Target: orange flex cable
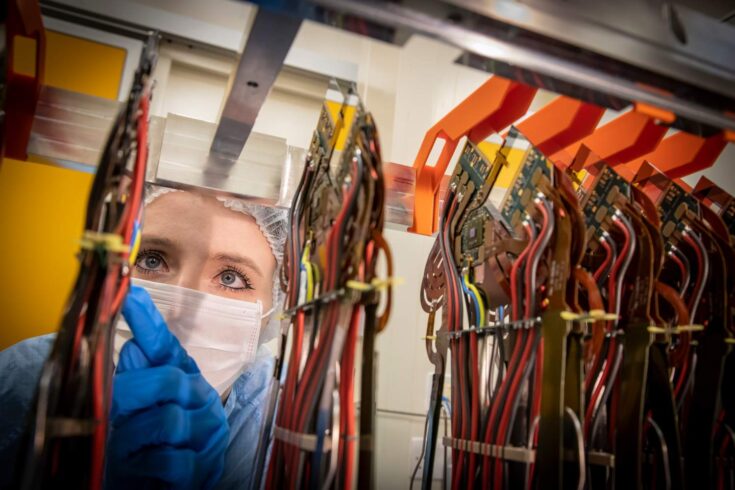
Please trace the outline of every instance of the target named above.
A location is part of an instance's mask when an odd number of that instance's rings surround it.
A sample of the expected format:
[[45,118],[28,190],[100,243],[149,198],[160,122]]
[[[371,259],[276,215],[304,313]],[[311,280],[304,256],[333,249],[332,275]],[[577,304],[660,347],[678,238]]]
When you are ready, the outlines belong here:
[[[589,310],[603,310],[605,309],[602,297],[598,286],[593,276],[586,270],[580,267],[574,268],[574,278],[587,292],[588,304]],[[605,326],[605,321],[595,321],[592,325],[592,336],[591,341],[586,343],[584,349],[585,366],[590,366],[594,357],[598,355],[602,348],[604,341],[606,331]]]

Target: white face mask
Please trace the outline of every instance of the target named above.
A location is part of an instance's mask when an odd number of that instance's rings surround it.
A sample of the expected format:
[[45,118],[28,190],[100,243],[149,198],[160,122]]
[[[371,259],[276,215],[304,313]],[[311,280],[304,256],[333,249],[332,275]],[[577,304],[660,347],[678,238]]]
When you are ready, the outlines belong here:
[[[261,301],[256,303],[226,298],[182,287],[138,279],[133,279],[133,284],[144,287],[148,292],[170,329],[188,353],[196,362],[203,376],[221,396],[255,359],[262,320],[269,312],[263,315]],[[116,328],[114,344],[114,359],[116,364],[122,345],[132,337],[132,332],[121,315]]]

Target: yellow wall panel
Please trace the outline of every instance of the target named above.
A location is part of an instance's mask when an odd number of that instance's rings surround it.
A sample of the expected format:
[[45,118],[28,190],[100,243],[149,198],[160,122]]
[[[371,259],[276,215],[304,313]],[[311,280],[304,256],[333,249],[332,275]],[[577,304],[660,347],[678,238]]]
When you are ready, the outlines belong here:
[[110,99],[117,99],[119,87],[127,53],[125,49],[47,30],[45,77],[44,83],[50,86]]
[[[58,327],[62,313],[78,271],[76,256],[82,231],[88,195],[93,175],[46,164],[5,160],[0,167],[0,225],[3,231],[0,249],[0,350],[25,338],[55,331]],[[117,98],[127,51],[120,48],[48,30],[45,63],[45,85],[111,99]]]
[[93,175],[43,164],[5,159],[0,168],[0,220],[3,230],[3,238],[0,242],[0,270],[2,274],[0,281],[0,350],[28,337],[52,332],[57,329],[65,303],[78,270],[76,256],[83,227],[84,211]]

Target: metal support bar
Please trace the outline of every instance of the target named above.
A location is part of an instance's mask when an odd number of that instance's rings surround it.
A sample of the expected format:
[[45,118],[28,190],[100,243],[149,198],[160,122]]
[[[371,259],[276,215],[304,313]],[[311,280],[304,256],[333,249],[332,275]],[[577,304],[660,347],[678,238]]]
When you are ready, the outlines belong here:
[[249,136],[259,112],[281,68],[301,24],[301,19],[287,15],[273,12],[260,8],[256,16],[238,66],[233,84],[225,102],[222,114],[212,144],[211,151],[231,159],[238,158]]
[[[497,2],[420,0],[397,3],[383,0],[301,0],[302,12],[310,12],[309,19],[396,43],[405,38],[405,33],[418,33],[441,40],[487,59],[502,63],[631,103],[642,103],[668,111],[685,120],[720,129],[735,129],[735,118],[723,111],[723,100],[730,107],[735,96],[733,80],[735,75],[724,60],[735,41],[727,35],[727,27],[688,10],[678,9],[679,16],[685,20],[688,42],[682,46],[672,42],[670,34],[659,28],[654,36],[649,26],[665,24],[666,18],[650,18],[630,32],[621,33],[619,24],[609,25],[598,16],[595,20],[554,13],[560,6],[543,13],[534,6],[505,1]],[[610,9],[604,1],[575,3],[574,9],[595,13],[594,9]],[[681,95],[659,88],[659,84],[674,85],[689,84],[690,92]],[[649,8],[635,14],[651,15]],[[580,56],[580,44],[587,49]],[[268,3],[263,0],[254,3]]]

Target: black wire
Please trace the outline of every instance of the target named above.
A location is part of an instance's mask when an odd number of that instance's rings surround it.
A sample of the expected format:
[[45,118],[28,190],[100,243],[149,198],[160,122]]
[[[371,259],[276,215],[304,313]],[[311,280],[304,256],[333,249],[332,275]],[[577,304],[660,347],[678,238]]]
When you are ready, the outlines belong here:
[[[413,490],[414,481],[419,468],[421,466],[421,462],[424,456],[426,448],[426,444],[425,444],[428,432],[429,418],[428,415],[425,419],[425,423],[424,427],[422,449],[420,455],[414,468],[411,476],[410,485],[410,490]],[[430,450],[434,450],[432,447]]]
[[597,358],[595,364],[590,368],[593,374],[591,378],[591,382],[588,390],[589,392],[585,393],[588,403],[590,398],[594,391],[595,386],[595,382],[601,374],[603,360],[606,359],[611,343],[614,342],[610,335],[606,335],[604,339],[600,354]]
[[[512,402],[511,409],[511,414],[503,443],[504,447],[509,445],[512,432],[519,407],[521,398],[521,393],[534,367],[536,361],[538,348],[541,337],[541,332],[537,332],[532,345],[532,354],[527,363],[523,368],[522,376],[519,384],[519,388]],[[504,462],[504,473],[507,474],[508,461]],[[533,391],[533,389],[529,389],[529,400]],[[506,488],[508,484],[508,479],[504,478]]]
[[[606,405],[613,390],[623,356],[623,347],[622,343],[617,343],[615,356],[613,360],[614,364],[610,373],[610,377],[604,391],[603,396],[593,417],[590,433],[590,447],[592,447],[592,443],[599,424],[600,418],[602,411],[602,407]],[[616,422],[608,419],[608,425]]]
[[[316,383],[314,393],[318,394],[323,387],[326,379],[327,371],[327,365],[330,353],[328,348],[324,348],[316,352],[317,358],[315,362],[315,375],[310,379],[303,380],[307,385],[305,389],[308,391],[312,383]],[[359,198],[359,187],[353,194],[346,208],[345,216],[332,233],[337,232],[336,237],[343,237],[349,218],[354,215],[356,204]],[[339,276],[335,278],[335,284],[342,284],[339,277],[342,253],[342,242],[332,257],[327,257],[332,260],[333,271]],[[306,401],[304,409],[307,415],[304,420],[309,421],[314,420],[314,415],[318,401],[319,396],[315,396],[311,399]],[[356,176],[353,181],[353,185],[360,186],[364,172],[363,163],[361,158],[356,158],[357,166]],[[313,465],[312,472],[318,473],[321,455],[315,452],[313,456]],[[329,336],[324,339],[325,345],[330,345],[333,339],[334,331],[334,327],[325,334]],[[332,308],[339,308],[339,306],[333,303],[328,310]],[[297,431],[302,429],[297,427]]]

